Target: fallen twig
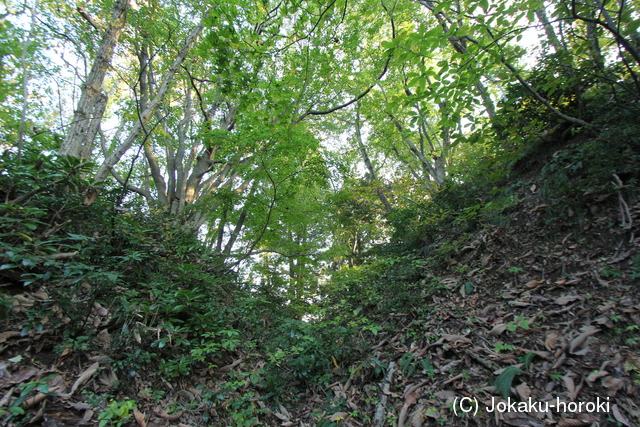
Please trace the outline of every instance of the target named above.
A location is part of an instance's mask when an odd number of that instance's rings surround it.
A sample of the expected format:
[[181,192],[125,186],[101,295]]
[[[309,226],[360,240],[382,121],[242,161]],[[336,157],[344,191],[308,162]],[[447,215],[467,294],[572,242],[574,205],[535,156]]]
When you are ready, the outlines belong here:
[[376,409],[373,425],[375,427],[382,427],[385,421],[384,416],[389,390],[389,385],[392,379],[395,368],[395,362],[391,361],[389,365],[386,376],[382,385],[382,392],[381,397]]

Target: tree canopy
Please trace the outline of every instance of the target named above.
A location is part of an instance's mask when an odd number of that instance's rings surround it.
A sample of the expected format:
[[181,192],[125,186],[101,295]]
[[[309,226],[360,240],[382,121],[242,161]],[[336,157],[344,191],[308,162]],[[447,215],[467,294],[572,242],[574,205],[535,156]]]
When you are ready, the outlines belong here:
[[[115,0],[64,2],[56,0],[4,0],[0,7],[0,125],[3,252],[0,277],[27,286],[61,285],[55,297],[62,302],[46,316],[88,321],[89,317],[73,301],[120,301],[122,315],[105,329],[137,331],[121,348],[150,341],[147,351],[162,359],[162,373],[176,376],[190,370],[192,360],[203,362],[235,350],[245,321],[270,356],[272,391],[284,388],[274,373],[282,360],[296,360],[290,377],[304,385],[326,374],[326,359],[339,371],[339,360],[353,357],[339,343],[359,341],[356,329],[377,333],[378,323],[358,315],[369,310],[396,315],[401,305],[414,306],[398,283],[428,283],[426,268],[442,268],[448,256],[485,245],[479,238],[461,247],[484,224],[503,221],[524,187],[514,176],[533,170],[548,179],[548,185],[529,187],[546,197],[538,208],[556,219],[571,221],[593,207],[580,197],[615,197],[628,232],[634,212],[627,202],[636,183],[637,117],[640,101],[640,2],[588,0],[233,0],[229,1]],[[333,343],[330,347],[314,347],[312,319],[323,322],[319,334]],[[591,141],[578,155],[556,150],[579,138]],[[189,361],[169,361],[167,345],[189,349]],[[181,344],[178,337],[197,329],[197,339]],[[130,360],[118,367],[135,372],[142,368]]]

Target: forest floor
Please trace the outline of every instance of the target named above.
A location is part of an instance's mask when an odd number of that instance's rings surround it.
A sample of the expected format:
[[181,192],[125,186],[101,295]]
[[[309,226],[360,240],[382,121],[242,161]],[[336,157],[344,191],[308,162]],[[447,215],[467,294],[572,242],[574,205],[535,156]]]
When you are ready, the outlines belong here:
[[[519,203],[512,207],[508,224],[488,226],[475,234],[446,261],[443,271],[424,270],[424,281],[438,280],[445,292],[426,298],[417,294],[415,298],[433,309],[429,313],[413,309],[389,315],[388,327],[377,335],[378,342],[370,346],[360,365],[342,366],[333,360],[333,383],[328,386],[313,386],[302,392],[284,391],[277,406],[260,399],[261,389],[248,381],[237,392],[253,390],[252,407],[260,409],[258,419],[236,417],[236,423],[218,421],[216,410],[206,405],[202,389],[219,390],[228,372],[243,374],[258,372],[265,362],[259,354],[231,353],[222,368],[201,370],[194,375],[170,379],[157,376],[128,378],[110,368],[109,335],[98,335],[103,351],[55,353],[56,341],[46,330],[21,337],[19,327],[5,322],[0,338],[0,407],[6,407],[11,396],[25,395],[20,408],[30,414],[31,426],[94,425],[99,421],[90,397],[109,392],[117,382],[135,398],[138,406],[112,405],[103,425],[176,426],[214,425],[325,426],[461,426],[465,425],[486,426],[632,426],[640,420],[640,257],[640,203],[630,206],[615,196],[586,200],[583,207],[590,210],[590,220],[581,222],[580,229],[557,222],[547,225],[547,205],[541,204],[534,178],[520,190]],[[41,290],[14,295],[14,310],[22,310],[47,297]],[[100,322],[110,314],[98,304],[90,321]],[[382,367],[377,377],[358,367],[373,363]],[[160,388],[170,391],[158,399],[153,393]],[[211,421],[203,422],[202,414],[208,413]]]

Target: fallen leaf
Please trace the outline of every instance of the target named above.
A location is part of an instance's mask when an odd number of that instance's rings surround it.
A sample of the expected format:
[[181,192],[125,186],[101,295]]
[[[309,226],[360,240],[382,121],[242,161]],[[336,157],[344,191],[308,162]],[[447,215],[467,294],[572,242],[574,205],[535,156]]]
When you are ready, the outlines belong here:
[[552,331],[547,334],[547,335],[545,339],[545,347],[548,351],[552,351],[555,347],[559,337],[557,333]]
[[486,267],[486,266],[489,262],[492,256],[492,254],[487,254],[483,256],[481,260],[481,265],[482,267]]
[[8,332],[4,332],[0,333],[0,343],[4,343],[7,339],[14,337],[20,336],[20,332],[14,331],[6,331]]
[[563,377],[563,381],[567,390],[569,394],[569,395],[573,396],[576,390],[575,385],[575,384],[572,377],[570,375],[573,373],[570,371]]
[[349,414],[346,412],[337,412],[331,416],[330,421],[334,422],[345,418],[348,417]]
[[73,385],[70,392],[66,394],[60,394],[59,396],[64,398],[68,398],[72,396],[77,389],[79,387],[85,383],[97,370],[99,367],[99,363],[97,362],[90,366],[87,370],[83,372]]
[[581,334],[570,342],[569,349],[569,353],[573,353],[586,342],[587,338],[601,331],[601,330],[593,326],[590,326]]
[[435,393],[436,397],[437,397],[442,400],[448,401],[451,397],[452,398],[456,397],[456,395],[453,391],[447,390],[442,390]]
[[97,302],[94,303],[94,307],[95,309],[97,314],[104,317],[108,316],[108,310],[103,307]]
[[286,416],[278,412],[275,412],[274,415],[282,421],[289,421],[289,418]]
[[522,401],[526,401],[531,395],[531,390],[527,384],[526,383],[522,383],[516,387],[516,391],[522,400]]
[[508,328],[507,324],[501,323],[494,326],[491,331],[489,331],[488,335],[492,337],[501,335]]
[[467,343],[469,344],[473,342],[468,338],[464,336],[460,335],[443,334],[442,337],[447,341],[454,343]]
[[590,424],[589,422],[581,420],[570,418],[566,419],[562,419],[558,424],[558,427],[575,427],[586,426]]
[[617,404],[612,405],[612,411],[615,418],[618,422],[626,426],[630,426],[630,423],[626,416],[621,412]]
[[562,305],[564,305],[579,300],[583,300],[583,297],[575,295],[568,295],[566,296],[562,296],[553,301],[557,304]]
[[524,288],[531,289],[537,287],[537,286],[545,283],[547,281],[545,280],[532,280],[530,281],[524,285],[526,287]]
[[616,393],[621,389],[623,388],[625,384],[624,380],[620,378],[607,377],[605,378],[604,378],[602,382],[603,386],[607,388],[611,393],[612,395]]
[[14,383],[19,384],[28,379],[29,379],[35,375],[38,371],[39,370],[34,367],[26,367],[22,368],[17,372],[12,375],[11,379]]
[[408,408],[409,407],[415,403],[416,399],[417,396],[415,392],[413,392],[408,394],[405,400],[405,404]]
[[133,409],[133,414],[136,421],[139,425],[141,427],[145,427],[147,426],[146,419],[145,421],[146,416],[136,408]]
[[519,413],[511,413],[507,412],[502,414],[502,421],[506,424],[511,426],[520,427],[541,427],[545,425],[541,421],[527,416]]
[[592,383],[600,378],[604,377],[608,375],[608,371],[599,370],[601,371],[597,371],[590,373],[586,379],[587,382],[591,384]]

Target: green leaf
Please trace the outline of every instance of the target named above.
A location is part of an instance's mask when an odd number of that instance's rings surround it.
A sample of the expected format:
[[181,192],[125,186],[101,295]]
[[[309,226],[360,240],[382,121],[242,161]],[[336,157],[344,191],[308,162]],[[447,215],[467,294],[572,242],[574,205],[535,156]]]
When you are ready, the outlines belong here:
[[495,383],[496,391],[501,394],[505,399],[509,398],[511,385],[516,375],[525,372],[520,369],[511,365],[510,367],[506,368],[505,371],[496,378]]
[[528,369],[533,359],[540,356],[538,354],[534,352],[530,352],[525,355],[524,358],[525,369]]

